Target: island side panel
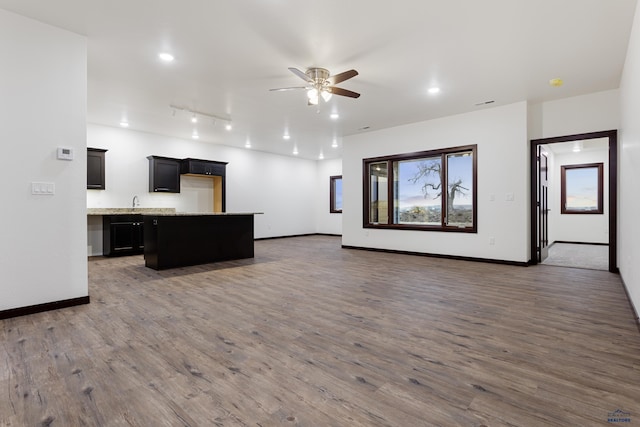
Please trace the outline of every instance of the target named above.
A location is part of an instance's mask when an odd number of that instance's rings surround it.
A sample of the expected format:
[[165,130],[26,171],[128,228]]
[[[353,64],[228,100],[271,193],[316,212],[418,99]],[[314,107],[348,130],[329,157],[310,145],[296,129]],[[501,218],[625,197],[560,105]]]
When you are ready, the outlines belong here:
[[176,216],[145,216],[145,266],[158,270],[162,269],[236,259],[249,258],[254,257],[254,232],[253,215],[215,215],[187,216],[180,215]]

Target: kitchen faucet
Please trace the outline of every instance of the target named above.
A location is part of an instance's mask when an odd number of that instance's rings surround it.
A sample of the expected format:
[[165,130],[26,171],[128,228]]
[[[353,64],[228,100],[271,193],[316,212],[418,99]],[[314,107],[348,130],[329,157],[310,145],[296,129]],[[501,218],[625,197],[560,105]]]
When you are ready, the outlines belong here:
[[137,195],[134,195],[132,203],[132,207],[135,208],[138,206],[139,206],[139,200]]

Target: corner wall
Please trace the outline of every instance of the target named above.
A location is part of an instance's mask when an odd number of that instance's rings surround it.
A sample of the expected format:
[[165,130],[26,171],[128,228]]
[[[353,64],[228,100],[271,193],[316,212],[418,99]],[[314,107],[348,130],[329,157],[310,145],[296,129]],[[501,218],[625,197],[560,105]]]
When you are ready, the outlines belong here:
[[[2,56],[0,87],[0,115],[3,119],[0,135],[4,151],[0,159],[0,178],[4,203],[0,213],[0,223],[4,226],[0,243],[0,311],[88,296],[86,245],[86,124],[86,38],[0,9],[0,52]],[[46,182],[55,184],[55,195],[32,195],[31,182]],[[73,161],[56,160],[57,147],[72,148],[76,154]]]
[[618,236],[619,248],[618,261],[621,275],[626,285],[637,315],[640,311],[640,247],[640,226],[638,222],[638,215],[640,211],[640,192],[638,186],[640,182],[640,118],[640,7],[637,7],[620,88],[621,97],[621,131],[619,135],[619,231]]
[[342,213],[330,213],[330,177],[335,176],[342,175],[342,159],[333,159],[329,160],[318,161],[317,172],[317,181],[315,193],[317,197],[316,232],[323,234],[333,234],[342,235]]

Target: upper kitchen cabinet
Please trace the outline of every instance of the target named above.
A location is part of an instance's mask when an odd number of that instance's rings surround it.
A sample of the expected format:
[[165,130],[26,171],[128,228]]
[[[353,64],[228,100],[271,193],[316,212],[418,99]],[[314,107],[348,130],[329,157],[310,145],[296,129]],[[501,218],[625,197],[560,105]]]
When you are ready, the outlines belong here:
[[184,174],[204,175],[217,176],[225,176],[227,162],[222,162],[189,158],[182,159],[181,173]]
[[91,148],[87,148],[87,189],[92,189],[103,190],[106,188],[105,181],[105,157],[106,149]]
[[182,159],[181,173],[190,176],[198,176],[208,178],[213,180],[213,191],[214,195],[213,212],[226,212],[226,168],[227,162],[214,161],[190,158]]
[[157,156],[148,156],[149,164],[149,192],[157,192],[180,193],[180,183],[181,159],[170,158]]

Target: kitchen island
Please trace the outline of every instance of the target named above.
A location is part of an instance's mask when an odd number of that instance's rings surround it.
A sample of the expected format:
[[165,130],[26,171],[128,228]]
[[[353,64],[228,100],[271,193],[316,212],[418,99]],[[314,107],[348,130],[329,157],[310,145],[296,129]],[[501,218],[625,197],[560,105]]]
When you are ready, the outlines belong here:
[[254,257],[254,213],[163,213],[152,215],[144,215],[144,252],[145,266],[157,270],[215,262],[220,261]]

